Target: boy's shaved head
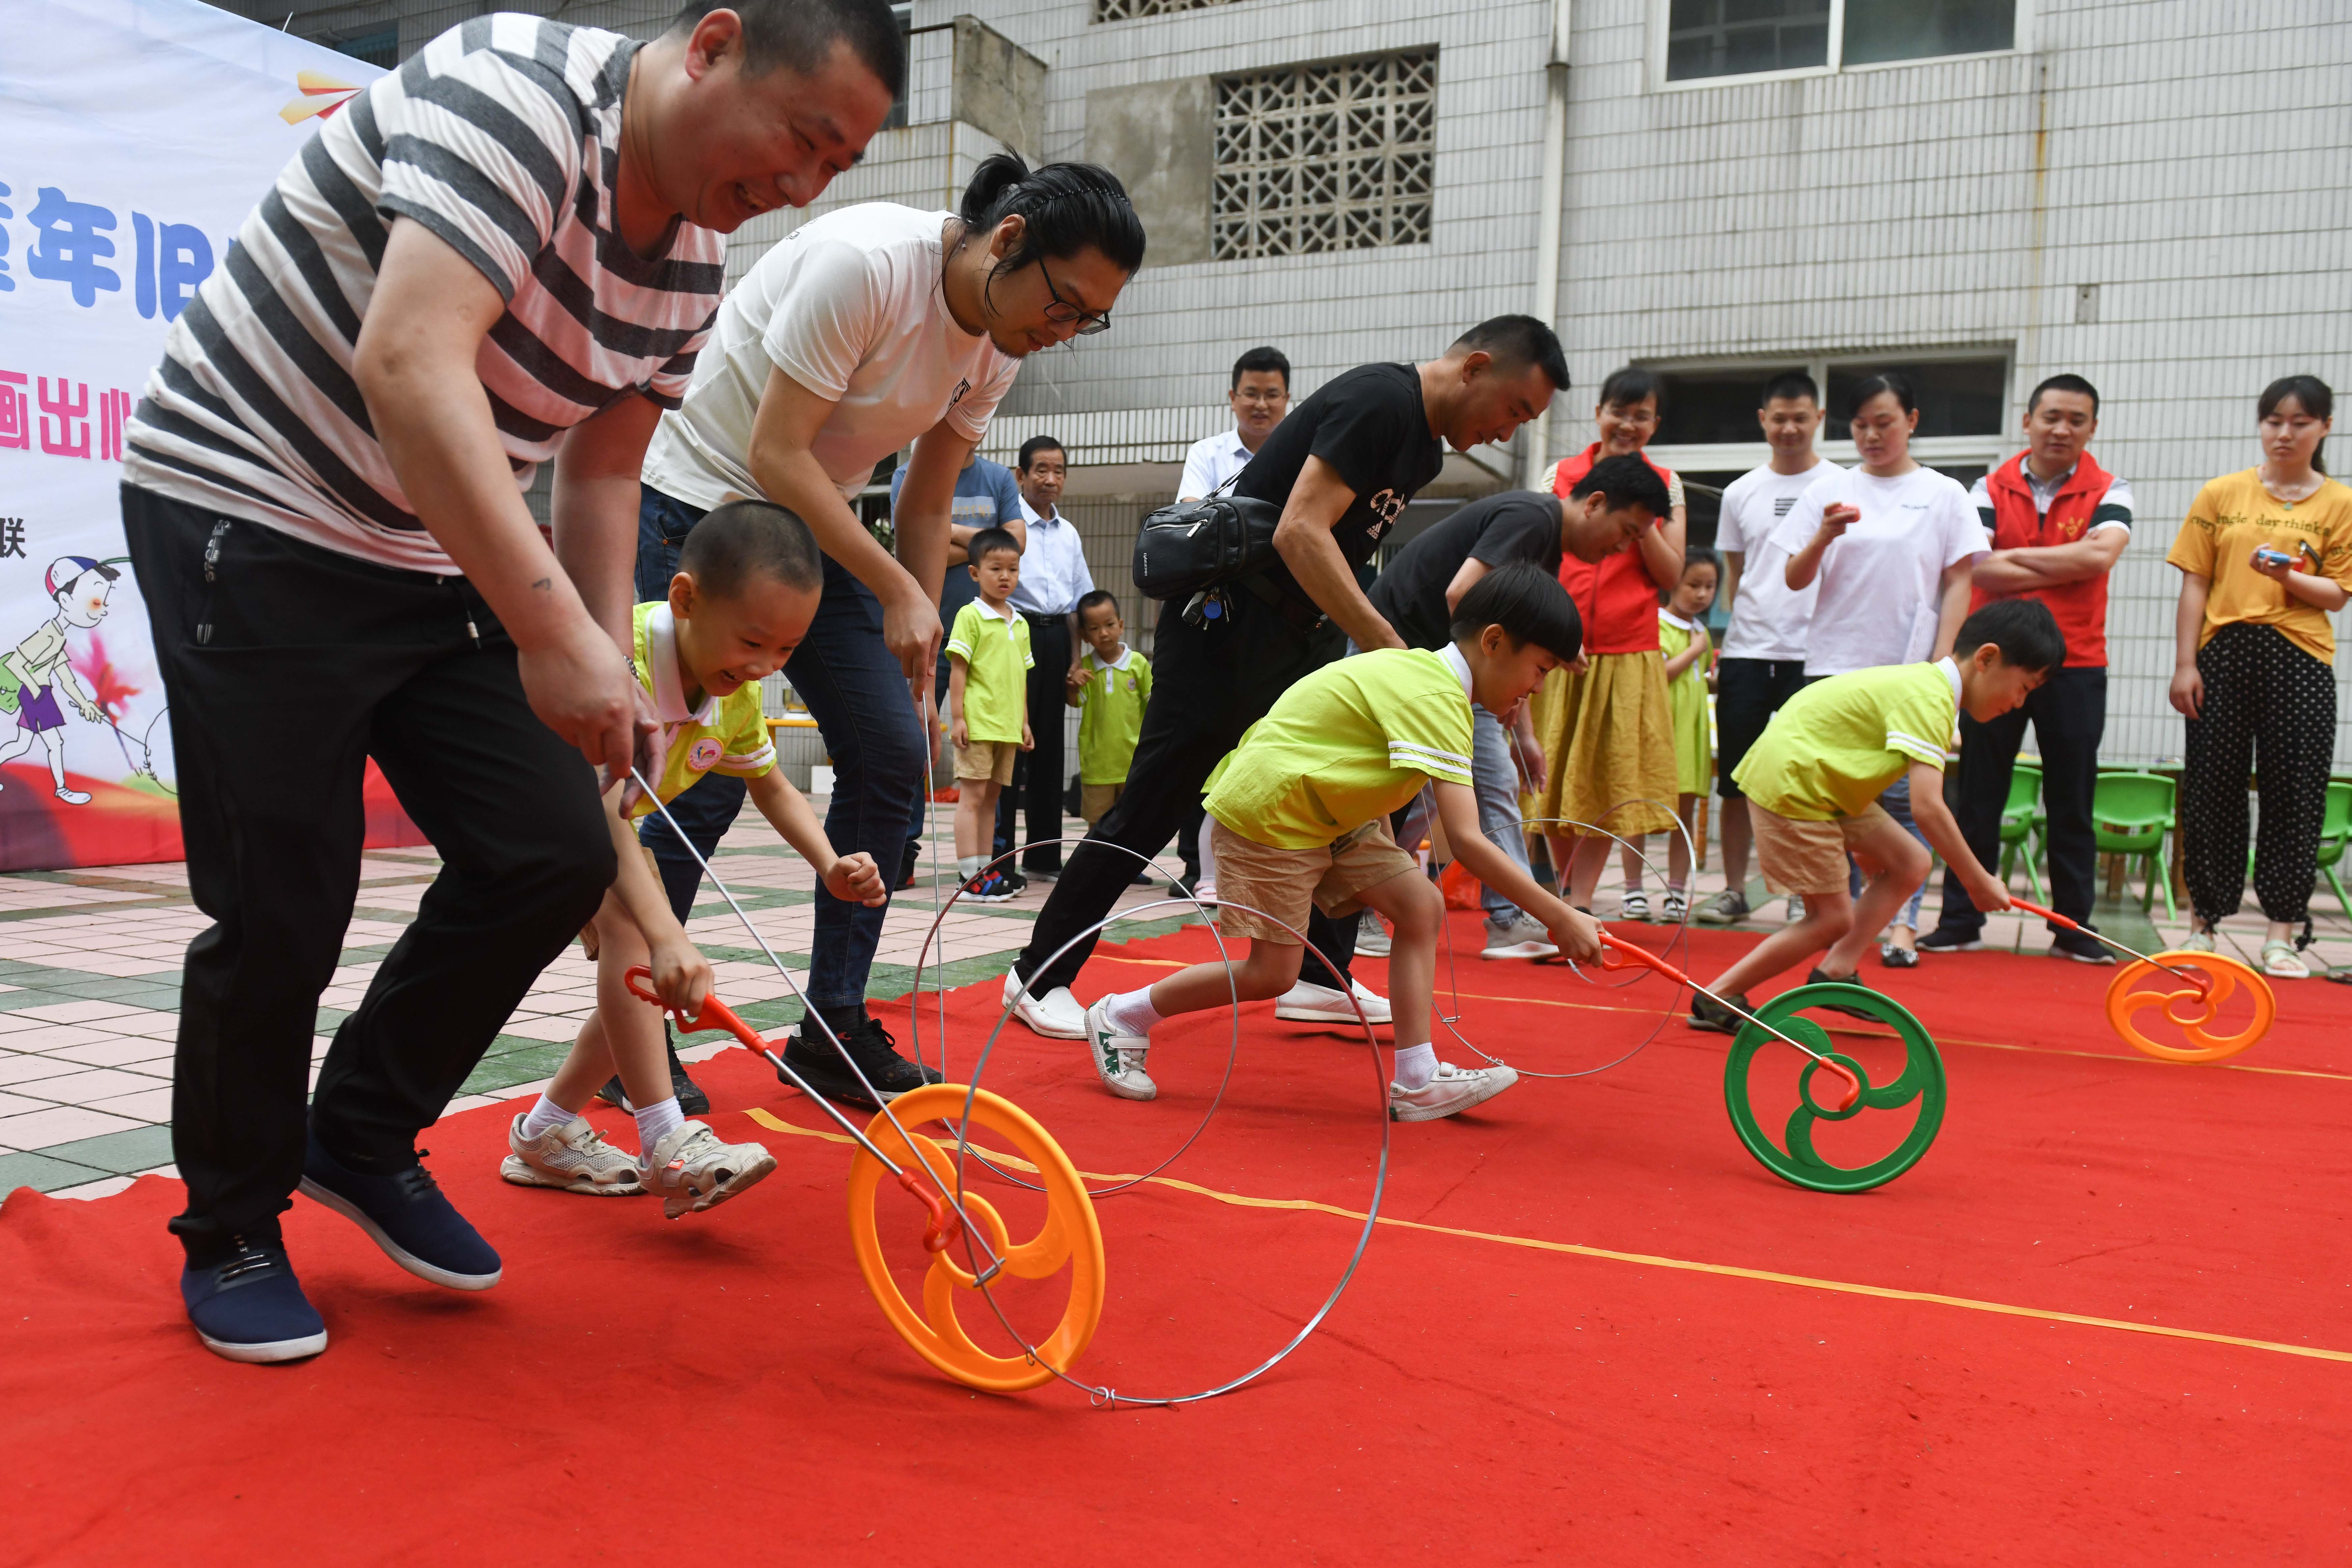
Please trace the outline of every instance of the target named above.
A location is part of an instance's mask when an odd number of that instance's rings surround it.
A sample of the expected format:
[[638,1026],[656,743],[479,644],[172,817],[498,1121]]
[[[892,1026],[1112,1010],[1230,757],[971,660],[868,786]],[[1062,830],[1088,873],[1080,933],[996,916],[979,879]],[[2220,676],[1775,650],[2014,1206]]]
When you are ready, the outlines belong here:
[[744,500],[726,503],[708,513],[689,530],[681,547],[677,570],[692,576],[701,592],[716,598],[734,598],[754,576],[769,576],[800,592],[822,591],[822,557],[807,524],[790,510],[767,501]]

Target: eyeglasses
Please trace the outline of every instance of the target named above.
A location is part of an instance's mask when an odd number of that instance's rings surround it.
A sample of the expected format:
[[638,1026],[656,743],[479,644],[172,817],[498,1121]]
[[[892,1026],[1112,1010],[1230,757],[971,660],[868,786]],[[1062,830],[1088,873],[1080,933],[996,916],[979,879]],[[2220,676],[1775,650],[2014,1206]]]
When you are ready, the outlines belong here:
[[1048,321],[1062,324],[1076,323],[1077,335],[1089,335],[1107,331],[1110,325],[1110,310],[1090,311],[1061,297],[1041,257],[1038,265],[1051,300],[1044,313]]

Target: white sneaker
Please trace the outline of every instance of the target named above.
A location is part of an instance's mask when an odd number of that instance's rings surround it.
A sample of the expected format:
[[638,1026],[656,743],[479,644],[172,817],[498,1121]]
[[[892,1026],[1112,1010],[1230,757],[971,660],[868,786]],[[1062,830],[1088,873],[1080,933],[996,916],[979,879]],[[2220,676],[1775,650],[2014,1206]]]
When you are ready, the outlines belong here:
[[1391,936],[1378,913],[1368,908],[1360,912],[1359,929],[1354,952],[1368,956],[1388,956],[1391,950]]
[[1392,1121],[1409,1122],[1433,1121],[1456,1114],[1491,1099],[1515,1085],[1519,1075],[1507,1065],[1465,1069],[1441,1061],[1433,1079],[1419,1089],[1408,1090],[1392,1081],[1388,1091],[1389,1113]]
[[1788,923],[1794,924],[1801,921],[1805,917],[1805,908],[1802,896],[1795,894],[1789,894],[1786,900],[1786,920]]
[[1535,959],[1557,956],[1559,950],[1542,923],[1521,912],[1508,925],[1497,925],[1490,921],[1486,926],[1486,943],[1480,956],[1486,960]]
[[1128,1100],[1147,1101],[1156,1098],[1157,1088],[1145,1070],[1150,1037],[1118,1034],[1108,1021],[1107,998],[1089,1006],[1084,1016],[1091,1058],[1100,1081],[1113,1095]]
[[500,1177],[515,1184],[541,1186],[590,1195],[636,1195],[642,1189],[635,1158],[606,1143],[601,1135],[582,1115],[530,1141],[520,1135],[528,1113],[518,1113],[509,1125],[509,1153],[501,1161]]
[[1664,892],[1662,903],[1661,919],[1665,923],[1684,923],[1687,912],[1687,905],[1685,892],[1681,889],[1669,888]]
[[1622,893],[1621,904],[1621,920],[1646,921],[1650,919],[1650,907],[1645,891],[1638,889],[1628,889]]
[[1003,986],[1003,1001],[1013,1006],[1014,1016],[1034,1033],[1047,1038],[1077,1040],[1087,1038],[1087,1012],[1066,986],[1055,987],[1040,997],[1026,991],[1015,970],[1009,970]]
[[663,1196],[665,1217],[672,1219],[710,1208],[757,1184],[777,1167],[775,1158],[759,1142],[727,1145],[703,1122],[690,1119],[659,1140],[639,1178],[645,1192]]
[[[1357,1009],[1343,993],[1300,980],[1276,1001],[1276,1017],[1282,1020],[1355,1026],[1358,1022]],[[1365,1019],[1377,1026],[1391,1023],[1390,1003],[1357,981],[1351,983],[1351,992],[1361,1006]]]

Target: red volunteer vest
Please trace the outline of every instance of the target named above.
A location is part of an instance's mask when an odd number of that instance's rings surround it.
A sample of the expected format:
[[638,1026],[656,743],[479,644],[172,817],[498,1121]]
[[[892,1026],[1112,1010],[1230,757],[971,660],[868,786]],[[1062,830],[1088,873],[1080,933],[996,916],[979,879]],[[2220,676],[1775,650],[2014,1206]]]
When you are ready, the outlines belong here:
[[[2112,480],[2086,452],[2043,514],[2039,513],[2022,471],[2023,453],[1992,469],[1985,480],[1996,512],[1992,548],[1999,550],[2068,544],[2084,539]],[[2104,668],[2107,662],[2105,634],[2107,611],[2108,573],[2075,582],[2003,596],[1979,588],[1972,594],[1971,613],[2000,597],[2037,598],[2049,607],[2067,643],[2066,668]]]
[[[1658,589],[1636,545],[1591,565],[1566,554],[1559,576],[1577,605],[1583,626],[1585,652],[1591,655],[1630,654],[1658,649]],[[1600,453],[1597,441],[1580,455],[1561,460],[1555,467],[1552,488],[1556,496],[1566,499],[1574,484],[1591,469]],[[1643,455],[1662,479],[1671,483],[1671,474]]]

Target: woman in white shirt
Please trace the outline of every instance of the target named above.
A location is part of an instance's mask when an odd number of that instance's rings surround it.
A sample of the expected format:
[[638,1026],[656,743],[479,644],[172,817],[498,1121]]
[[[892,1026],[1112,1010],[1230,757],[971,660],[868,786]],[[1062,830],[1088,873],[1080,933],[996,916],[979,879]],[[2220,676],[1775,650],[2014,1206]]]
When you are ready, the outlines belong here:
[[[806,521],[826,557],[821,605],[788,674],[819,726],[837,774],[825,824],[832,841],[896,868],[910,832],[920,831],[929,679],[942,636],[938,607],[956,481],[1026,354],[1107,327],[1111,308],[1145,252],[1144,231],[1116,177],[1092,164],[1055,163],[1032,170],[1010,153],[983,161],[953,213],[876,202],[840,209],[801,226],[771,249],[724,300],[681,407],[663,417],[644,463],[639,592],[665,592],[679,542],[701,515],[734,495],[762,496]],[[925,1081],[863,1005],[886,910],[845,904],[818,889],[807,995],[884,1098]],[[739,781],[711,776],[671,807],[691,845],[708,856],[733,821],[745,793]],[[915,446],[895,512],[896,557],[862,525],[851,504],[885,458]],[[822,1033],[803,1026],[786,1049],[794,1068],[829,1098],[868,1101]],[[660,864],[674,909],[690,905],[700,874],[686,846],[657,819],[641,836]]]
[[[1854,390],[1851,430],[1862,463],[1853,469],[1831,468],[1801,495],[1773,535],[1773,543],[1786,552],[1785,583],[1793,591],[1819,583],[1803,672],[1808,680],[1868,668],[1935,660],[1948,656],[1970,601],[1972,563],[1989,552],[1983,526],[1958,482],[1912,459],[1907,447],[1920,416],[1907,379],[1892,372],[1866,378]],[[1920,893],[1914,894],[1881,950],[1882,960],[1893,967],[1914,967]],[[1882,795],[1882,805],[1907,828],[1912,826],[1907,778]]]

